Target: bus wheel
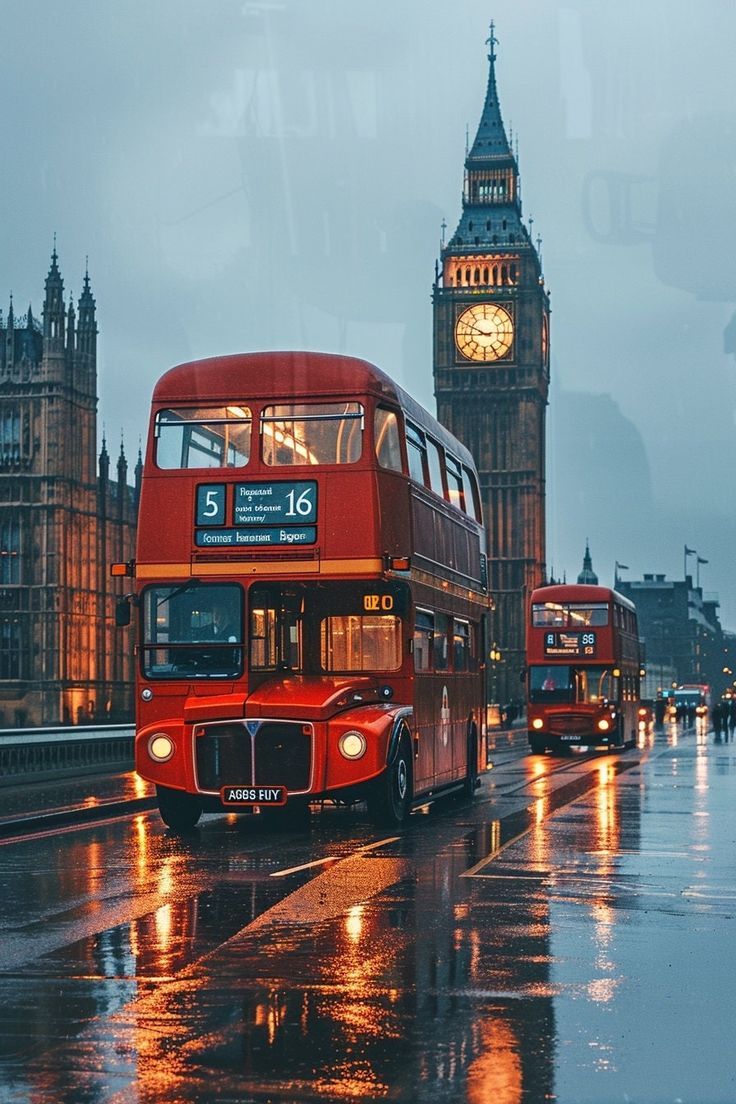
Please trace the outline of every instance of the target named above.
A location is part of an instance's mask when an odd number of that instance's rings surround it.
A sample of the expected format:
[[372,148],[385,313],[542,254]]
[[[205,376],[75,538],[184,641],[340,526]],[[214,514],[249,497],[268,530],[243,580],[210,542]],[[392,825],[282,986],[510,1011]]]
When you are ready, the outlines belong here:
[[367,797],[369,816],[373,824],[379,827],[395,827],[401,825],[408,819],[412,802],[412,755],[410,741],[404,737],[401,741],[394,760],[373,783]]
[[546,749],[546,745],[544,740],[538,737],[530,735],[529,740],[530,754],[544,754]]
[[158,804],[160,815],[165,824],[172,829],[178,831],[185,831],[194,827],[199,820],[202,810],[201,799],[196,795],[158,785],[156,787]]

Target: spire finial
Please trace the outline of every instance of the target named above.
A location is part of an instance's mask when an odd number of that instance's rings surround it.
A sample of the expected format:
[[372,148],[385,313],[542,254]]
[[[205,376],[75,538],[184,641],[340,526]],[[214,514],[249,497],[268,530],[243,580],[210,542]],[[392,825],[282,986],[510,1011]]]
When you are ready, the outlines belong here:
[[490,47],[490,51],[488,57],[490,61],[494,61],[496,56],[495,54],[494,47],[499,41],[495,36],[494,29],[495,31],[495,24],[491,20],[489,37],[484,43]]

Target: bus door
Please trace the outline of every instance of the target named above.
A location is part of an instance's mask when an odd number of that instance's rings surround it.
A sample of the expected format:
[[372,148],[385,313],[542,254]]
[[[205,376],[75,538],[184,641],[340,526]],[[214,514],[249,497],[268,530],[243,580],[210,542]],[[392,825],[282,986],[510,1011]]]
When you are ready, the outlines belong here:
[[435,734],[437,721],[434,698],[436,694],[435,681],[433,673],[434,616],[431,612],[419,609],[415,613],[413,641],[414,681],[414,710],[415,730],[418,735],[418,752],[415,762],[415,790],[431,787],[435,777]]

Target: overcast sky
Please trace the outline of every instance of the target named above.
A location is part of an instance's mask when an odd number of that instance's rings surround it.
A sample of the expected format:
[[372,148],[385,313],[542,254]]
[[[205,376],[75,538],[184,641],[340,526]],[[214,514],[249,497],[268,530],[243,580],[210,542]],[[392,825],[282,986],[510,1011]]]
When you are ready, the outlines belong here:
[[720,594],[724,627],[735,630],[736,321],[736,5],[730,0],[618,0],[521,0],[496,7],[480,0],[174,0],[28,0],[3,6],[0,43],[1,145],[0,307],[40,311],[55,231],[65,291],[79,295],[87,257],[98,311],[100,419],[113,452],[122,433],[131,459],[145,430],[152,386],[164,369],[192,357],[265,348],[311,348],[361,355],[380,364],[433,412],[430,291],[444,218],[450,235],[459,220],[466,127],[474,137],[486,90],[488,26],[495,19],[499,92],[504,121],[518,139],[524,215],[539,235],[552,306],[552,387],[549,411],[548,562],[574,579],[588,538],[601,583],[611,583],[615,559],[628,565],[627,579],[652,571],[682,578],[685,543],[710,562],[699,567],[702,587]]

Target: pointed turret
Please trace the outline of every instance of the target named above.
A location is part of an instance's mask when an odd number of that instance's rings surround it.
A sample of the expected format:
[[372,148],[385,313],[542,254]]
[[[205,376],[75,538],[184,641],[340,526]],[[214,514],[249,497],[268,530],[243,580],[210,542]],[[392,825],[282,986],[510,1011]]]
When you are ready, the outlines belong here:
[[76,342],[76,316],[73,301],[73,296],[70,290],[69,304],[68,306],[66,332],[67,346],[68,351],[73,354]]
[[109,479],[110,459],[106,446],[106,439],[103,431],[102,444],[98,460],[99,480],[103,489],[106,487]]
[[117,463],[117,495],[119,507],[121,510],[127,491],[127,475],[128,465],[124,450],[124,443],[121,434],[121,439],[120,452]]
[[58,352],[64,349],[65,315],[63,296],[63,283],[58,266],[58,258],[55,241],[51,261],[51,266],[45,282],[45,296],[43,314],[43,330],[47,352]]
[[142,454],[140,443],[139,442],[138,456],[136,465],[134,471],[134,505],[137,512],[140,499],[140,495],[142,482],[143,467]]
[[12,293],[11,291],[8,313],[6,332],[6,358],[5,360],[6,370],[11,371],[15,358],[15,324]]
[[88,269],[86,267],[83,285],[83,290],[78,302],[78,347],[80,352],[88,353],[94,356],[96,355],[96,339],[98,331],[96,324],[96,303],[91,291]]
[[598,577],[593,570],[589,544],[586,538],[586,547],[583,562],[583,568],[577,579],[577,584],[598,585]]

